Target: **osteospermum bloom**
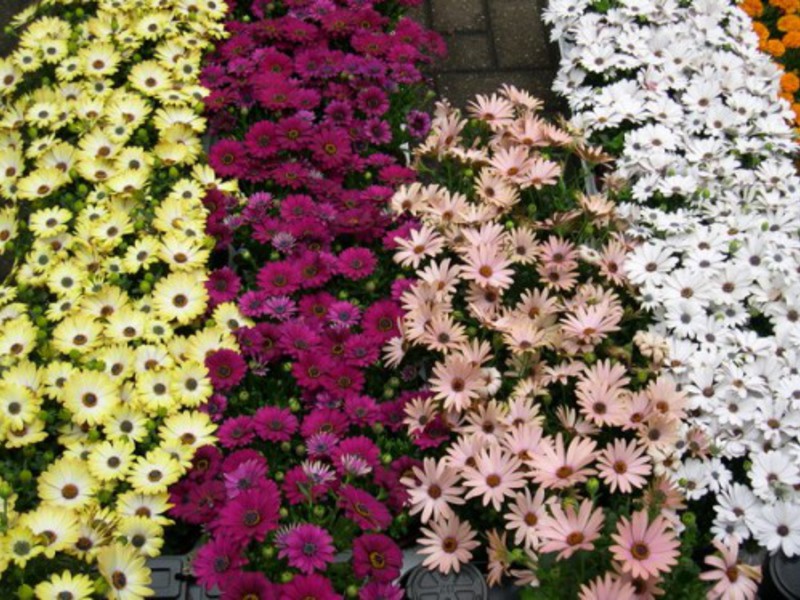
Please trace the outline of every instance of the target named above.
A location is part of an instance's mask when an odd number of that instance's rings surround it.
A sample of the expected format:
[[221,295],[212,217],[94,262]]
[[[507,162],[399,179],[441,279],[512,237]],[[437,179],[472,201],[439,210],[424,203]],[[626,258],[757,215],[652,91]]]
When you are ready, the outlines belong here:
[[355,539],[353,546],[353,571],[357,578],[362,579],[368,577],[372,580],[387,583],[393,581],[399,576],[403,561],[403,553],[392,539],[382,534],[365,534]]
[[761,580],[761,567],[744,564],[739,562],[739,543],[734,539],[727,545],[718,540],[713,540],[713,544],[721,556],[712,555],[705,557],[705,563],[713,568],[700,574],[700,578],[706,581],[716,582],[708,593],[708,597],[714,599],[719,598],[735,600],[743,600],[755,598],[758,590],[758,584]]
[[465,279],[475,281],[479,286],[494,288],[502,290],[508,288],[513,282],[513,269],[509,268],[512,264],[511,260],[506,259],[499,247],[481,244],[468,250],[465,257],[466,263],[460,275]]
[[406,486],[412,508],[410,514],[414,515],[421,512],[421,521],[426,524],[431,518],[438,519],[451,517],[453,513],[451,506],[464,504],[465,500],[462,496],[464,489],[456,484],[459,478],[459,471],[447,465],[445,461],[437,461],[431,457],[426,457],[421,468],[414,466],[412,470],[414,477],[401,478],[401,483]]
[[548,488],[561,489],[582,482],[595,473],[594,469],[587,466],[596,459],[595,451],[596,441],[586,438],[576,437],[570,442],[569,447],[565,450],[562,434],[558,433],[554,442],[547,443],[543,440],[541,447],[542,453],[532,458],[531,465],[534,469],[533,480]]
[[617,525],[617,533],[611,535],[616,544],[610,548],[615,559],[620,562],[623,572],[630,572],[633,577],[649,578],[656,577],[662,572],[667,572],[671,566],[677,564],[678,550],[679,544],[669,523],[663,516],[657,516],[652,522],[648,522],[647,511],[636,511],[631,519],[623,517]]
[[623,439],[616,439],[601,452],[598,459],[598,474],[603,481],[608,484],[613,493],[618,486],[622,493],[630,493],[633,488],[641,488],[646,482],[646,478],[651,472],[650,460],[644,452],[644,448],[633,439],[628,445]]
[[506,453],[498,446],[494,445],[480,452],[475,459],[475,467],[467,467],[463,472],[464,485],[470,489],[464,498],[481,497],[484,507],[490,503],[495,510],[500,510],[505,497],[514,495],[514,490],[526,486],[526,475],[521,469],[521,462],[517,457]]
[[94,583],[87,575],[81,574],[73,574],[68,571],[64,571],[60,574],[52,574],[49,579],[36,585],[35,591],[37,598],[48,600],[58,600],[64,598],[71,600],[86,600],[92,597],[94,593]]
[[544,515],[541,522],[539,534],[543,541],[540,552],[558,552],[557,558],[561,560],[567,558],[579,550],[590,550],[594,548],[593,542],[599,538],[601,528],[603,524],[603,511],[598,507],[595,511],[591,500],[587,499],[581,503],[577,513],[572,505],[567,506],[564,511],[558,503],[553,503],[550,507],[550,515]]
[[369,493],[349,485],[345,485],[340,490],[340,505],[344,508],[345,516],[366,531],[386,529],[391,524],[392,518],[386,506]]
[[292,527],[278,534],[276,538],[276,544],[279,549],[278,556],[287,559],[290,566],[306,573],[311,573],[315,570],[324,570],[333,559],[334,552],[333,539],[326,530],[318,526],[306,523]]
[[145,563],[145,558],[141,555],[131,546],[114,543],[99,550],[97,560],[99,571],[108,583],[111,597],[120,600],[132,600],[136,598],[152,596],[154,592],[150,586],[151,580],[151,574]]
[[450,518],[434,521],[430,528],[424,527],[420,530],[425,537],[419,539],[418,543],[424,546],[418,553],[428,555],[423,562],[424,566],[437,569],[446,574],[452,571],[459,572],[461,564],[469,561],[472,557],[472,550],[480,544],[474,539],[476,534],[467,522],[462,523],[456,515]]
[[254,539],[258,541],[263,541],[268,533],[276,528],[278,523],[280,503],[280,495],[276,484],[271,481],[266,481],[256,489],[250,490],[240,494],[224,506],[219,515],[218,525],[236,540],[247,540]]
[[532,498],[530,491],[526,486],[522,493],[517,493],[514,502],[510,504],[509,509],[504,516],[507,522],[507,528],[515,532],[515,544],[524,543],[526,547],[533,549],[539,544],[540,521],[545,514],[545,487],[539,487]]
[[636,590],[631,583],[621,578],[613,576],[611,573],[607,573],[603,576],[598,576],[590,582],[581,586],[579,596],[579,600],[632,600],[636,594]]

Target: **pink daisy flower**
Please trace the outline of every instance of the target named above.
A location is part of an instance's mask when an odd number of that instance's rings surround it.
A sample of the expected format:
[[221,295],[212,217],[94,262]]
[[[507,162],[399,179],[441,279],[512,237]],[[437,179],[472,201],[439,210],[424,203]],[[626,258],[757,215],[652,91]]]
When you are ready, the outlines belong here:
[[462,357],[457,355],[450,355],[444,361],[437,363],[433,370],[433,376],[430,381],[432,391],[436,394],[436,398],[442,400],[445,409],[462,411],[467,408],[473,399],[477,398],[484,385],[480,368]]
[[526,475],[520,470],[521,464],[519,459],[504,452],[500,446],[495,445],[481,451],[476,458],[474,467],[468,467],[463,471],[464,485],[470,489],[464,498],[482,497],[482,503],[484,507],[491,503],[495,510],[500,511],[505,496],[513,496],[515,490],[526,486]]
[[565,451],[563,437],[560,432],[555,439],[555,445],[551,442],[542,440],[541,447],[541,453],[532,459],[531,464],[534,470],[533,475],[534,481],[548,488],[561,489],[583,482],[590,476],[595,474],[596,470],[586,467],[596,459],[595,449],[597,443],[593,440],[579,437],[575,437],[570,443],[569,447]]
[[287,559],[290,566],[306,573],[311,573],[316,570],[324,570],[333,559],[334,551],[333,539],[327,531],[315,525],[306,523],[289,528],[278,533],[276,537],[276,545],[279,549],[278,556]]
[[599,576],[587,584],[581,586],[579,594],[579,600],[633,600],[636,596],[636,591],[631,583],[614,576],[610,573],[607,573],[603,576]]
[[507,529],[515,532],[514,543],[519,544],[524,543],[527,548],[535,549],[540,541],[540,521],[546,516],[545,507],[545,487],[539,487],[532,498],[529,488],[525,488],[523,492],[516,495],[515,500],[510,506],[508,512],[504,515],[507,522]]
[[248,541],[252,540],[263,541],[268,533],[276,528],[278,523],[280,504],[280,494],[275,483],[268,480],[256,488],[239,494],[222,508],[217,523],[219,530],[228,532],[234,540]]
[[739,545],[735,539],[728,546],[718,540],[712,542],[722,556],[713,555],[706,557],[704,562],[713,569],[700,574],[700,578],[706,581],[716,582],[708,593],[708,598],[712,599],[723,598],[727,600],[749,600],[756,597],[761,576],[761,567],[743,564],[738,561]]
[[353,546],[353,570],[356,577],[362,579],[369,577],[373,581],[388,583],[394,580],[399,576],[403,561],[403,553],[391,538],[381,534],[365,534],[355,539]]
[[540,548],[540,552],[559,552],[557,560],[566,559],[579,550],[590,550],[594,548],[593,542],[599,538],[603,522],[603,512],[600,508],[593,510],[592,500],[586,499],[581,504],[577,513],[572,505],[568,506],[565,512],[558,503],[551,504],[550,509],[551,515],[543,515],[539,533],[544,542]]
[[344,508],[345,516],[365,531],[387,529],[392,521],[392,517],[386,506],[369,493],[346,484],[340,490],[340,505]]
[[462,523],[456,515],[451,518],[433,522],[430,529],[425,527],[421,530],[425,537],[419,539],[418,543],[424,546],[418,553],[429,555],[423,560],[423,565],[433,569],[437,569],[446,574],[452,571],[459,572],[461,564],[470,561],[472,557],[472,550],[479,546],[479,542],[475,540],[476,532],[472,530],[468,522]]
[[229,349],[223,348],[208,355],[205,360],[205,365],[208,370],[212,385],[217,390],[226,390],[235,387],[242,379],[247,371],[247,367],[245,361],[237,352]]
[[466,501],[462,496],[464,489],[456,484],[459,478],[458,470],[449,466],[443,460],[438,462],[432,458],[424,458],[422,469],[416,466],[412,468],[414,477],[402,478],[401,482],[407,489],[410,499],[411,508],[410,515],[422,512],[421,519],[422,523],[427,523],[431,518],[438,519],[447,518],[454,515],[450,505],[463,505]]
[[641,488],[646,482],[646,478],[652,471],[649,458],[644,452],[644,448],[638,445],[636,441],[631,441],[629,445],[622,439],[615,439],[613,445],[609,444],[600,454],[598,461],[598,473],[605,483],[609,485],[612,492],[616,492],[617,486],[624,493],[630,493],[633,488]]
[[611,535],[616,544],[610,547],[615,560],[620,561],[623,572],[630,572],[633,577],[656,577],[660,573],[669,571],[671,566],[677,564],[679,542],[677,541],[668,521],[664,517],[659,515],[649,524],[647,511],[636,511],[631,520],[623,517],[617,525],[617,533]]
[[329,579],[316,573],[305,575],[300,575],[293,578],[289,583],[283,584],[279,598],[283,600],[342,600],[342,596],[336,593]]
[[481,244],[468,249],[465,258],[466,263],[461,274],[463,279],[474,281],[481,287],[498,289],[502,290],[510,287],[513,282],[514,271],[510,267],[513,263],[504,257],[498,245],[491,245]]

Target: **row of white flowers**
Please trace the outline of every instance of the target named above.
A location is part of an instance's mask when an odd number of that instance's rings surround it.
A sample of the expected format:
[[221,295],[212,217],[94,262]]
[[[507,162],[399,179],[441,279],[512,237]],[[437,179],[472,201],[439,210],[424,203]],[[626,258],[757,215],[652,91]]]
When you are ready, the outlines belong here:
[[781,548],[789,555],[800,554],[800,268],[800,182],[792,159],[797,147],[788,104],[778,98],[780,69],[759,51],[749,18],[728,0],[622,0],[551,0],[545,16],[562,48],[562,63],[554,88],[568,99],[575,124],[595,140],[611,141],[617,132],[625,132],[616,173],[632,185],[632,200],[626,211],[645,240],[625,265],[630,278],[639,285],[642,301],[655,317],[652,333],[664,340],[666,366],[688,395],[690,411],[681,429],[664,434],[677,436],[681,457],[664,457],[665,466],[672,466],[690,500],[714,497],[716,516],[713,530],[718,539],[755,539],[771,552]]

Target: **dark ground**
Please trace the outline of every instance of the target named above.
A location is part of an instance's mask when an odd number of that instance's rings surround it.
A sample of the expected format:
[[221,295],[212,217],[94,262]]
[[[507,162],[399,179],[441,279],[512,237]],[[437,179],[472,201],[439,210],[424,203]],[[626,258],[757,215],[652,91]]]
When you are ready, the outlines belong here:
[[[491,93],[503,83],[509,83],[525,89],[546,100],[549,109],[557,108],[550,88],[558,63],[557,48],[548,42],[547,34],[539,15],[547,0],[424,0],[423,6],[414,10],[414,16],[443,35],[449,49],[448,58],[431,70],[439,95],[450,99],[455,105],[462,106],[477,93]],[[31,0],[0,0],[0,31],[18,11],[30,4]],[[13,48],[13,40],[0,32],[0,55]]]

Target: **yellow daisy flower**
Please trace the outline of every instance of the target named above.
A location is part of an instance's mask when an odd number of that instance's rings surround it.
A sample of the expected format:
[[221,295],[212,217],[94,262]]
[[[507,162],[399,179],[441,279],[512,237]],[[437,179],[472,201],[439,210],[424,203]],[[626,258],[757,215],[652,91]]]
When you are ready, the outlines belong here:
[[128,79],[132,87],[137,90],[148,96],[153,96],[166,89],[171,83],[170,73],[156,62],[151,60],[147,60],[134,65],[130,72]]
[[149,494],[136,491],[129,491],[121,494],[117,497],[116,513],[122,517],[127,516],[136,516],[148,518],[163,526],[169,525],[173,521],[163,515],[173,506],[169,501],[169,493],[161,493]]
[[141,555],[149,557],[154,557],[158,556],[164,543],[163,534],[163,528],[157,523],[152,520],[145,517],[134,516],[132,517],[123,517],[120,521],[117,531],[119,535],[126,538],[128,543]]
[[217,438],[213,434],[217,427],[211,420],[208,414],[196,411],[176,413],[166,418],[159,430],[159,436],[167,443],[174,441],[193,448],[198,448],[204,445],[210,445],[215,443]]
[[132,305],[127,305],[120,308],[108,317],[108,321],[105,328],[105,336],[110,340],[114,342],[131,342],[141,337],[144,333],[147,321],[146,315]]
[[145,558],[136,553],[135,548],[117,543],[100,549],[97,555],[97,562],[100,572],[110,586],[109,597],[118,600],[140,600],[144,597],[152,596],[154,593],[150,586],[151,580],[151,574],[145,563]]
[[140,442],[148,435],[149,431],[147,428],[148,418],[144,413],[137,409],[127,406],[112,413],[104,422],[103,427],[106,437],[112,440],[129,440],[133,442]]
[[204,284],[207,276],[204,270],[189,271],[173,273],[159,280],[154,290],[153,295],[154,306],[159,315],[169,321],[174,320],[184,325],[202,314],[205,310],[208,299],[208,294]]
[[99,424],[118,407],[119,399],[117,394],[118,386],[111,376],[105,373],[94,371],[85,371],[74,374],[65,384],[62,401],[64,405],[72,414],[72,418],[75,423],[93,425]]
[[95,43],[83,49],[79,52],[78,56],[81,61],[81,68],[87,77],[103,77],[113,75],[117,70],[121,57],[112,44],[106,43]]
[[118,344],[110,346],[105,346],[97,350],[92,357],[102,362],[104,366],[103,371],[115,380],[120,383],[126,379],[134,373],[134,369],[135,351],[128,346],[123,344]]
[[53,346],[60,352],[67,354],[74,350],[82,354],[89,352],[95,348],[102,341],[103,326],[90,315],[86,314],[78,314],[67,318],[57,325],[53,332]]
[[172,270],[179,271],[186,271],[200,269],[206,264],[210,255],[210,250],[203,247],[198,240],[171,233],[164,236],[161,241],[161,245],[159,249],[159,258],[164,262],[168,264]]
[[193,408],[198,406],[208,400],[213,393],[213,387],[208,376],[208,371],[204,365],[193,361],[188,361],[180,364],[179,368],[172,372],[171,392],[181,406]]
[[53,268],[47,278],[47,285],[51,292],[58,296],[73,299],[77,298],[82,292],[85,281],[86,273],[78,267],[78,265],[72,262],[62,262]]
[[158,260],[159,241],[153,236],[148,235],[142,237],[137,240],[127,249],[122,263],[123,269],[126,273],[137,273],[141,268],[146,268]]
[[40,505],[35,511],[28,513],[22,518],[22,522],[36,535],[42,540],[43,552],[46,557],[52,559],[56,552],[60,552],[73,544],[77,541],[79,534],[78,520],[75,511],[59,506]]
[[36,338],[38,329],[25,314],[20,317],[5,323],[0,331],[0,357],[8,357],[16,359],[21,359],[27,357],[33,350],[36,346]]
[[35,419],[40,408],[41,404],[32,391],[20,385],[1,380],[0,385],[0,427],[7,425],[16,429],[23,427],[25,423],[30,423]]
[[157,494],[166,492],[169,486],[176,482],[182,474],[183,470],[175,459],[168,453],[158,448],[147,453],[144,457],[140,456],[136,458],[130,470],[127,480],[136,491],[146,494]]
[[25,200],[32,200],[44,198],[48,196],[66,184],[69,180],[68,175],[64,173],[57,168],[46,168],[42,169],[38,169],[18,180],[17,183],[18,197]]
[[66,570],[59,574],[52,574],[49,579],[38,584],[34,590],[37,600],[90,600],[94,594],[94,583],[90,577],[84,574],[73,574]]
[[64,208],[55,207],[51,207],[35,211],[30,215],[29,222],[29,227],[34,234],[40,237],[50,237],[67,231],[68,224],[72,217],[72,212]]
[[99,443],[92,451],[88,459],[88,466],[91,473],[101,481],[107,481],[120,480],[125,478],[132,463],[135,447],[134,443],[121,439]]
[[38,494],[44,504],[61,506],[76,509],[86,506],[93,501],[94,495],[97,489],[97,481],[91,474],[83,461],[71,458],[63,458],[51,464],[38,478]]
[[17,525],[7,533],[5,545],[9,555],[14,564],[23,569],[29,560],[39,555],[43,552],[43,547],[37,540],[36,536],[25,526],[21,525]]
[[162,409],[169,411],[173,409],[176,405],[176,399],[171,392],[171,374],[168,370],[160,371],[152,370],[138,373],[136,380],[135,394],[136,406],[140,407],[148,413],[155,413]]

